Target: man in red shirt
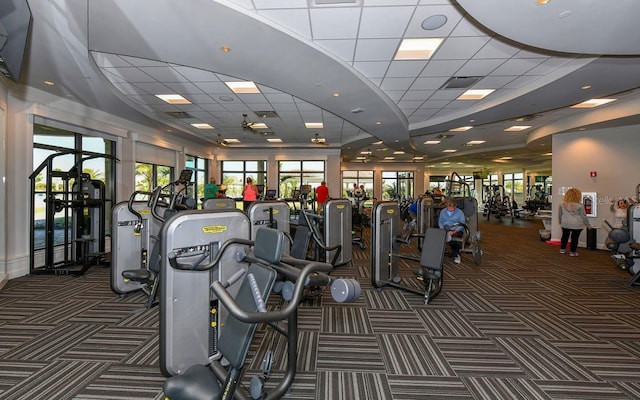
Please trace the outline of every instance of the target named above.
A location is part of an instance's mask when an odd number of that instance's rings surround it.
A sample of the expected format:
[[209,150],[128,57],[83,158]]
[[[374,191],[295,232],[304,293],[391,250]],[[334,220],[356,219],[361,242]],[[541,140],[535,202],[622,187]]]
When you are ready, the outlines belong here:
[[322,181],[320,186],[318,186],[315,190],[315,194],[317,205],[317,209],[319,213],[323,211],[324,205],[327,201],[329,197],[329,191],[325,181]]

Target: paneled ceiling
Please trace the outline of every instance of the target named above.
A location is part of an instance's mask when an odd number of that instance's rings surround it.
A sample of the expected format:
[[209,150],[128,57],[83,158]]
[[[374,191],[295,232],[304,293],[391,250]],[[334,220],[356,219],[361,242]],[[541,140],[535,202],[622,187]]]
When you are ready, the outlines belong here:
[[[640,15],[640,2],[625,0],[610,2],[578,0],[524,1],[501,0],[280,0],[99,0],[29,0],[33,22],[23,83],[192,141],[197,145],[233,148],[340,148],[343,161],[366,162],[421,162],[436,170],[504,169],[504,163],[515,169],[550,170],[551,135],[569,131],[638,123],[640,73],[640,29],[632,16]],[[429,59],[394,60],[402,39],[439,38],[442,42]],[[234,93],[225,82],[255,82],[258,93]],[[617,99],[609,104],[591,109],[569,107],[583,101],[605,97]],[[458,100],[467,89],[493,89],[492,93],[480,100]],[[180,94],[190,104],[169,104],[156,96],[163,94]],[[529,127],[519,131],[504,131],[515,125]],[[191,124],[208,124],[212,129],[200,129]],[[305,127],[305,123],[322,123],[322,127]]]

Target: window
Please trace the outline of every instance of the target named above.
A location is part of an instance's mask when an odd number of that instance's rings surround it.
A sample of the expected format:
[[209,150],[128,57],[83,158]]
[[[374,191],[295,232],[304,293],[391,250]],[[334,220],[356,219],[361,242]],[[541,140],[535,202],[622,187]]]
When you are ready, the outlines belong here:
[[524,191],[524,186],[523,173],[511,173],[503,175],[503,182],[506,194],[512,195],[516,198],[521,199],[523,195]]
[[301,185],[311,185],[313,189],[318,186],[325,178],[325,161],[279,161],[279,168],[278,176],[279,184],[279,197],[286,198],[291,198],[294,190],[299,189]]
[[267,180],[266,161],[222,161],[221,165],[222,171],[222,184],[226,186],[226,193],[227,197],[237,199],[242,198],[242,193],[246,178],[251,177],[254,185],[264,185],[266,188]]
[[346,170],[342,172],[342,196],[346,198],[352,196],[353,185],[355,184],[359,186],[364,185],[365,189],[365,198],[371,199],[373,197],[374,189],[374,178],[373,180],[374,172],[371,170],[364,171],[356,170]]
[[382,200],[391,200],[401,198],[412,198],[414,194],[414,173],[411,171],[382,171]]
[[498,174],[490,174],[487,178],[482,180],[483,190],[483,194],[482,192],[483,197],[482,201],[484,202],[488,200],[488,195],[492,189],[492,186],[495,185],[499,184],[498,178]]
[[[173,167],[147,163],[135,162],[135,191],[151,191],[158,186],[165,186],[173,181]],[[139,198],[141,200],[147,197]]]
[[209,174],[208,171],[208,163],[206,159],[191,155],[186,155],[185,169],[193,170],[192,180],[192,184],[189,188],[189,194],[198,201],[204,197],[204,185],[207,183]]
[[[88,174],[91,180],[101,181],[104,185],[104,193],[106,216],[104,223],[105,233],[109,234],[111,230],[111,220],[109,211],[113,206],[113,201],[116,197],[114,181],[115,171],[115,142],[95,136],[86,135],[39,124],[34,124],[33,145],[33,160],[34,170],[41,166],[47,157],[70,150],[70,154],[62,155],[52,158],[51,171],[47,171],[45,167],[35,178],[33,205],[34,250],[39,250],[45,248],[44,220],[46,216],[45,198],[47,191],[47,175],[55,171],[67,172],[83,159],[87,159],[81,163],[82,172]],[[68,190],[73,188],[74,178],[65,183],[63,178],[52,174],[50,191],[55,192],[60,192],[64,190],[64,186],[68,183]],[[55,223],[53,237],[53,246],[64,244],[64,229],[59,228],[65,224]],[[64,217],[68,210],[55,211],[54,219],[64,221]],[[102,154],[106,157],[89,157],[88,152],[97,155]],[[53,193],[54,197],[62,199],[64,194]]]

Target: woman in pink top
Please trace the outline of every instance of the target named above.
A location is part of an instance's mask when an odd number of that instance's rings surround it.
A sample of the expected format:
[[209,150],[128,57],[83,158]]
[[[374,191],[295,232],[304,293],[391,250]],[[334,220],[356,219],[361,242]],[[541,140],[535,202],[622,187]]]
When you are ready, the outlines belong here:
[[242,192],[243,196],[243,208],[245,212],[248,210],[249,205],[257,200],[258,191],[256,186],[252,182],[252,177],[247,177],[246,180],[246,184]]

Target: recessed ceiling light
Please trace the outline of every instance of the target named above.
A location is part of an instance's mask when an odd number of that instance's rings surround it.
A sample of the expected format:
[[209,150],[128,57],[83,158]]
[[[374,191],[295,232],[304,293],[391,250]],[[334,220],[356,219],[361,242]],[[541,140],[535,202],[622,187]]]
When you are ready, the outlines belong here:
[[278,138],[268,138],[267,141],[273,143],[281,143],[282,141],[282,139]]
[[421,160],[425,158],[422,156],[414,156],[413,159],[416,160]]
[[603,105],[618,100],[616,99],[590,99],[578,104],[572,106],[569,108],[591,108]]
[[357,157],[356,158],[356,159],[360,160],[364,160],[368,157],[363,156],[359,156]]
[[381,121],[376,121],[375,124],[377,125],[381,125],[384,123]]
[[323,123],[321,122],[307,122],[309,123],[305,123],[305,128],[312,129],[322,129],[323,127]]
[[360,154],[368,155],[371,154],[371,151],[361,151]]
[[177,94],[160,94],[162,95],[157,95],[155,96],[166,102],[170,104],[191,104],[191,102],[182,96]]
[[440,164],[444,165],[448,165],[452,163],[451,162],[445,161],[441,162]]
[[239,94],[251,94],[260,93],[260,91],[254,82],[250,81],[240,81],[236,82],[224,82],[234,93]]
[[333,97],[338,97],[340,96],[340,92],[334,92],[333,95]]
[[580,88],[583,90],[587,90],[591,88],[591,85],[585,85]]
[[549,0],[536,0],[537,2],[537,4],[543,5],[548,3],[551,1]]
[[55,85],[55,83],[51,81],[47,80],[46,79],[43,83],[46,85],[51,86]]
[[453,153],[458,151],[454,149],[453,149],[446,149],[441,152],[446,153]]
[[514,158],[509,156],[503,156],[505,157],[501,157],[498,159],[503,160],[511,160]]
[[251,125],[251,129],[268,129],[268,127],[265,123],[259,122],[261,123],[254,123]]
[[392,160],[395,158],[392,156],[388,156],[383,158],[386,160]]
[[428,140],[423,143],[423,144],[432,145],[438,144],[442,141],[438,140]]
[[436,50],[439,47],[443,40],[442,38],[416,38],[412,39],[404,39],[394,57],[394,60],[422,60],[429,59]]
[[225,52],[229,52],[231,51],[231,47],[224,45],[222,45],[220,49],[221,49],[221,51]]
[[463,127],[454,128],[449,130],[449,131],[456,132],[462,132],[467,131],[473,128],[473,126],[461,126]]
[[482,99],[495,91],[495,89],[471,89],[466,91],[461,95],[456,99],[458,100],[478,100]]
[[427,30],[433,30],[438,29],[446,24],[447,20],[446,16],[442,14],[435,14],[437,15],[432,15],[428,17],[423,21],[421,25],[422,29]]
[[402,155],[400,154],[405,154],[405,152],[403,151],[394,151],[393,154]]
[[371,144],[375,145],[378,145],[383,144],[383,141],[378,141]]
[[190,125],[192,126],[199,129],[214,129],[214,127],[209,124],[205,123],[194,123]]
[[531,126],[523,126],[515,125],[505,129],[504,131],[509,132],[513,132],[522,131],[531,128]]
[[548,153],[541,154],[544,156],[552,156],[552,153],[550,152]]
[[240,143],[240,140],[239,139],[231,138],[229,139],[225,139],[223,140],[227,143]]
[[477,145],[485,143],[487,141],[481,140],[471,140],[473,141],[469,141],[465,144],[470,145]]

